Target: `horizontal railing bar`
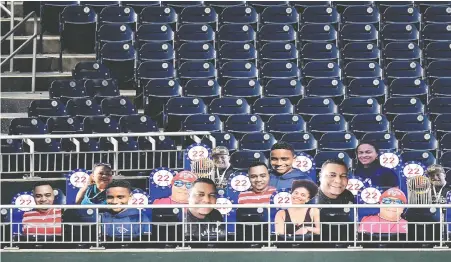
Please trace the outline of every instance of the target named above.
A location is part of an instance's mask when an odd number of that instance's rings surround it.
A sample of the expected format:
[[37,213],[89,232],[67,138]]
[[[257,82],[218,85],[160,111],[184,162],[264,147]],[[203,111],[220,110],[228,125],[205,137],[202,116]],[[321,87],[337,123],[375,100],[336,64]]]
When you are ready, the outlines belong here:
[[11,35],[15,32],[16,32],[19,27],[26,22],[32,16],[36,17],[35,11],[33,11],[27,15],[24,19],[15,26],[14,27],[14,28],[7,33],[1,38],[0,43],[2,43]]
[[30,42],[36,38],[37,36],[36,34],[32,36],[26,41],[18,48],[4,60],[1,62],[0,67],[4,65],[11,60],[14,56],[25,48],[28,44]]

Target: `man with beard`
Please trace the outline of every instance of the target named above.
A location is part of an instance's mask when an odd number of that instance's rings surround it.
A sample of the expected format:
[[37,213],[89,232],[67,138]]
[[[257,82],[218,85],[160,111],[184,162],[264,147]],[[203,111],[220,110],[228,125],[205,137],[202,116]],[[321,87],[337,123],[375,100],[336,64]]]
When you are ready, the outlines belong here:
[[447,194],[451,191],[451,187],[447,184],[446,177],[446,173],[443,167],[439,165],[435,164],[433,164],[427,168],[426,173],[429,178],[431,182],[432,188],[432,203],[435,204],[446,204],[447,202]]
[[230,160],[229,150],[226,147],[222,146],[218,146],[212,150],[212,158],[215,165],[215,171],[214,169],[215,175],[216,185],[219,187],[223,187],[227,186],[230,176],[233,172],[233,168],[231,167]]
[[112,180],[113,173],[110,164],[100,163],[94,165],[92,173],[89,178],[88,182],[85,186],[81,188],[77,194],[75,202],[78,204],[86,205],[95,204],[106,204],[106,197],[105,190],[109,184]]
[[188,171],[181,171],[171,180],[172,187],[172,191],[171,196],[166,198],[156,199],[153,204],[188,204],[189,191],[192,187],[194,182],[198,177],[192,173]]
[[268,168],[266,164],[262,162],[256,162],[251,164],[248,170],[248,175],[251,185],[251,189],[245,192],[241,192],[238,197],[238,204],[269,204],[272,194],[277,190],[273,187],[269,187],[270,174],[269,176]]
[[302,179],[312,180],[309,176],[303,173],[299,170],[293,168],[293,162],[295,158],[294,148],[288,143],[282,141],[273,145],[271,149],[270,161],[272,168],[270,179],[270,186],[274,187],[278,190],[283,188],[287,189],[290,188],[294,180],[304,180]]
[[[61,214],[61,209],[56,209],[52,208],[48,209],[38,208],[24,213],[22,222],[23,224],[23,233],[26,235],[34,235],[61,236],[61,225],[62,221]],[[36,183],[33,187],[33,195],[36,205],[53,205],[55,198],[53,187],[46,181]]]

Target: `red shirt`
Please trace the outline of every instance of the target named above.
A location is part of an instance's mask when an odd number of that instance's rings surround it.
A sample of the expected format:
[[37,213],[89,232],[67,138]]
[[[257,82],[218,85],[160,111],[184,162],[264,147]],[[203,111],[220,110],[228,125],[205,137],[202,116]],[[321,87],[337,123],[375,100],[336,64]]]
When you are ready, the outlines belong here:
[[271,200],[271,196],[276,192],[276,188],[272,187],[269,187],[266,191],[262,192],[258,192],[250,191],[241,192],[238,197],[238,204],[270,204]]
[[61,236],[62,226],[61,227],[62,220],[61,209],[50,209],[43,212],[35,211],[35,210],[24,213],[22,222],[23,224],[23,233],[27,235],[54,235]]

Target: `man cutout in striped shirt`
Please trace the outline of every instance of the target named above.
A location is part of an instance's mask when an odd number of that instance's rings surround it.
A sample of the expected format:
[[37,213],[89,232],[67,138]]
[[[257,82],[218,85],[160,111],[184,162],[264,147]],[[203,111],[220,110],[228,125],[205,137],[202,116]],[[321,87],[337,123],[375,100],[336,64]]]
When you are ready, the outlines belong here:
[[248,175],[251,185],[251,189],[248,191],[240,193],[238,199],[238,204],[269,204],[272,194],[276,192],[276,188],[269,186],[270,177],[267,165],[262,162],[254,162],[248,169]]
[[[23,224],[23,233],[26,235],[57,236],[61,236],[61,224],[62,220],[61,215],[61,209],[56,209],[53,208],[49,209],[36,209],[24,213],[22,222]],[[35,184],[33,188],[33,195],[36,205],[53,205],[55,197],[54,192],[52,185],[44,181],[42,181]]]

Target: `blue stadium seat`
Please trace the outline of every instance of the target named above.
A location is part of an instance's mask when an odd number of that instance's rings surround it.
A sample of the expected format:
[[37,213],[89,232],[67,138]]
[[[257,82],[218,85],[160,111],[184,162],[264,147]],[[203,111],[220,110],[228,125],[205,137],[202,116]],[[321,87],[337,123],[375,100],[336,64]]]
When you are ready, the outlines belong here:
[[312,43],[332,43],[337,44],[338,34],[336,30],[332,25],[328,24],[305,24],[300,27],[298,38],[301,43],[311,42]]
[[341,22],[347,24],[351,23],[358,24],[375,24],[377,25],[380,21],[380,14],[377,8],[371,7],[372,6],[367,6],[355,5],[357,6],[352,6],[346,7],[346,8],[341,15]]
[[261,132],[257,132],[255,133],[248,133],[243,136],[240,140],[239,145],[240,150],[247,151],[256,151],[261,152],[265,154],[269,157],[269,150],[270,152],[272,146],[276,143],[276,140],[272,134],[268,133]]
[[53,99],[42,99],[40,100],[33,100],[30,104],[28,108],[28,117],[38,117],[45,120],[46,122],[46,118],[53,116],[66,116],[67,114],[65,106],[61,101]]
[[254,29],[248,25],[232,24],[226,24],[221,26],[219,30],[217,35],[218,41],[218,45],[219,47],[226,43],[232,42],[237,43],[251,43],[255,46],[256,37],[256,33]]
[[414,24],[403,23],[403,24],[385,24],[381,30],[381,35],[382,47],[385,47],[388,43],[393,42],[397,42],[401,41],[406,42],[414,42],[419,43],[420,34],[417,28]]
[[433,129],[435,132],[436,137],[440,140],[442,137],[448,133],[451,133],[451,114],[447,113],[443,113],[445,114],[438,114],[433,123]]
[[[61,168],[62,158],[61,160],[62,154],[44,154],[38,158],[39,160],[35,162],[35,166],[36,170],[39,167],[45,170]],[[33,139],[35,146],[35,152],[60,152],[61,148],[60,141],[55,139],[45,138],[47,139]]]
[[262,26],[258,32],[258,37],[260,47],[261,46],[268,42],[295,42],[296,40],[296,32],[293,27],[294,26],[289,25],[277,24],[267,24]]
[[[93,53],[95,45],[95,35],[97,19],[97,14],[93,9],[85,6],[66,6],[60,16],[60,65],[60,72],[62,69],[62,54],[65,49],[72,51],[70,52],[83,53]],[[78,41],[83,38],[82,42]]]
[[241,139],[246,133],[259,132],[264,132],[264,123],[259,115],[245,114],[241,115],[230,115],[224,123],[224,130],[233,134],[237,139]]
[[[238,147],[238,142],[236,138],[235,138],[233,134],[226,132],[213,132],[209,135],[216,139],[216,146],[224,146],[229,149],[230,153],[231,152],[235,151]],[[202,139],[202,143],[207,145],[211,147],[211,141],[207,138]]]
[[89,116],[102,115],[101,107],[97,104],[95,100],[88,98],[73,98],[68,101],[66,105],[66,110],[68,115],[73,116]]
[[276,115],[282,115],[293,114],[293,106],[290,100],[285,98],[269,97],[264,97],[256,100],[252,106],[252,110],[254,114],[258,114],[263,120],[263,121],[267,122],[271,116]]
[[256,29],[258,21],[258,15],[256,11],[253,7],[249,6],[231,6],[233,7],[228,7],[224,9],[222,13],[220,15],[219,20],[221,24],[225,24],[246,25],[253,26],[255,30]]
[[323,5],[325,6],[309,6],[305,8],[300,16],[300,22],[304,24],[308,23],[319,24],[327,24],[334,25],[339,23],[340,19],[339,13],[338,12],[335,7],[332,7],[328,5]]
[[78,1],[41,1],[40,6],[40,12],[39,16],[41,17],[40,30],[41,34],[40,35],[40,41],[42,46],[42,37],[45,32],[48,32],[52,34],[58,34],[59,28],[58,22],[60,17],[60,13],[63,11],[66,6],[75,6],[79,4]]
[[345,94],[345,87],[342,81],[338,79],[328,78],[316,78],[309,81],[306,87],[305,96],[309,97],[313,97],[330,98],[334,99],[334,102],[340,104]]
[[347,121],[351,121],[354,116],[361,114],[381,114],[381,107],[377,100],[373,98],[369,97],[350,97],[352,98],[347,98],[343,100],[339,107],[340,109],[340,113],[345,117]]
[[201,1],[162,1],[162,6],[169,6],[175,9],[178,14],[185,8],[195,6],[202,6],[203,2]]
[[283,6],[271,6],[266,8],[265,8],[261,14],[260,15],[260,22],[263,24],[278,24],[291,25],[297,29],[298,27],[299,19],[299,15],[296,9],[291,7]]
[[411,5],[412,6],[391,6],[385,9],[384,13],[382,13],[382,17],[381,20],[382,20],[384,24],[393,23],[406,24],[406,23],[410,24],[414,24],[418,25],[421,21],[421,14],[419,10],[415,7]]
[[400,114],[395,117],[392,122],[392,126],[391,131],[395,133],[398,139],[402,138],[406,133],[415,132],[430,132],[432,124],[428,117],[422,114]]
[[266,84],[263,89],[263,93],[265,97],[275,97],[284,98],[282,97],[288,98],[293,102],[291,103],[296,103],[301,98],[304,93],[304,88],[300,80],[292,79],[270,79]]
[[393,80],[388,88],[388,93],[390,97],[402,96],[407,97],[413,97],[426,96],[429,92],[429,88],[425,81],[420,78],[397,78]]
[[253,101],[261,97],[262,93],[262,88],[259,81],[251,79],[252,80],[246,79],[232,79],[227,81],[223,87],[222,93],[224,97],[238,97],[245,98],[248,102]]
[[138,53],[138,60],[139,62],[148,61],[164,61],[170,63],[174,63],[175,55],[175,51],[172,44],[170,43],[149,42],[142,45]]
[[346,83],[348,83],[354,79],[370,78],[373,79],[382,79],[382,70],[379,65],[378,63],[362,61],[354,61],[347,64],[343,71],[343,76],[346,80],[345,84]]
[[217,115],[207,114],[199,114],[201,115],[196,115],[188,116],[183,123],[182,131],[200,131],[221,132],[223,129],[223,124],[219,117]]
[[177,16],[176,12],[172,7],[156,6],[151,6],[143,9],[139,15],[138,22],[139,20],[139,24],[147,24],[166,25],[171,26],[174,31],[175,29],[175,25],[177,22]]
[[441,114],[450,113],[451,113],[451,106],[450,108],[451,101],[451,97],[438,97],[431,99],[427,104],[427,111],[429,115],[430,119],[434,121],[437,116]]
[[347,131],[348,127],[348,123],[342,115],[338,114],[327,114],[323,115],[314,115],[310,120],[308,124],[308,131],[314,135],[315,139],[319,140],[323,134],[327,133],[338,132],[342,132]]
[[82,131],[81,121],[77,118],[73,118],[68,116],[63,116],[61,117],[52,117],[48,119],[46,123],[47,127],[49,133],[56,134],[77,133],[81,131]]
[[47,126],[42,121],[37,118],[13,118],[11,121],[9,128],[9,135],[35,134],[46,134],[47,132]]
[[414,1],[380,1],[376,3],[377,7],[378,7],[381,14],[384,14],[386,9],[393,6],[398,7],[398,6],[403,7],[415,6],[414,5]]
[[254,163],[255,162],[259,162],[268,163],[268,160],[263,153],[256,152],[252,151],[237,151],[233,153],[232,152],[230,162],[233,168],[239,170],[247,170],[250,164]]
[[325,133],[318,142],[318,149],[321,151],[343,151],[347,153],[351,158],[355,158],[355,150],[358,145],[358,141],[354,134],[347,132],[335,132],[331,133]]
[[305,8],[315,6],[331,6],[332,1],[289,1],[290,5],[297,8],[298,10],[302,10]]
[[304,44],[302,48],[299,52],[300,52],[300,58],[301,66],[308,62],[313,61],[321,60],[337,62],[340,56],[340,53],[337,47],[334,43],[315,43],[311,42],[313,43],[308,43]]
[[439,23],[437,24],[426,24],[422,29],[421,35],[423,42],[423,46],[427,46],[430,42],[443,41],[451,41],[451,32],[446,28],[449,28],[447,24],[443,24]]
[[429,83],[433,83],[434,80],[440,78],[448,78],[450,74],[447,74],[451,68],[451,61],[446,60],[448,61],[436,61],[432,62],[428,65],[426,70],[427,72],[427,76]]
[[203,24],[185,24],[181,26],[180,27],[176,33],[176,37],[178,40],[179,44],[181,44],[185,42],[193,42],[204,43],[209,42],[213,43],[215,39],[215,32],[211,26],[206,24],[202,25]]
[[291,133],[284,134],[280,140],[280,141],[284,141],[291,144],[293,146],[294,150],[298,152],[302,152],[306,153],[310,155],[315,155],[317,148],[317,141],[311,133],[305,132],[291,132]]
[[346,46],[347,43],[352,42],[366,42],[370,43],[377,44],[378,39],[378,31],[373,24],[356,24],[352,23],[350,24],[345,24],[341,29],[340,34],[340,38],[342,43],[342,47]]
[[133,46],[130,44],[116,43],[110,42],[104,44],[99,54],[99,60],[108,67],[111,71],[112,77],[116,79],[119,83],[119,87],[125,87],[131,84],[130,82],[134,81],[135,69],[135,64],[136,52]]
[[290,2],[286,1],[249,1],[248,4],[256,9],[259,14],[263,12],[266,8],[271,7],[284,6],[288,6]]
[[379,150],[389,152],[396,152],[398,149],[398,141],[394,133],[386,132],[369,132],[371,133],[367,133],[361,138],[361,142],[364,141],[372,142],[376,144],[378,146]]
[[218,98],[221,94],[221,88],[216,80],[212,79],[190,79],[185,85],[182,91],[183,91],[184,96],[189,97],[198,97],[203,99],[206,104],[210,104],[213,99]]
[[216,52],[213,45],[208,43],[202,43],[188,42],[190,43],[185,43],[181,45],[177,52],[178,62],[182,63],[185,61],[210,61],[215,63],[216,56]]
[[130,25],[124,24],[108,23],[100,26],[96,33],[96,54],[101,50],[105,43],[119,43],[133,45],[134,38],[134,34],[133,30],[128,26]]
[[66,104],[68,100],[74,97],[84,97],[89,96],[86,91],[85,87],[83,85],[83,81],[79,80],[54,80],[51,85],[49,91],[49,97],[54,99],[58,99],[64,104]]
[[306,123],[303,118],[299,115],[293,114],[289,114],[287,115],[275,115],[270,117],[265,126],[265,131],[273,134],[276,139],[280,139],[284,134],[295,132],[306,132]]
[[122,6],[121,7],[117,6],[110,6],[103,8],[103,9],[100,13],[98,18],[99,20],[99,24],[115,23],[122,24],[126,24],[134,31],[136,31],[137,14],[133,8],[129,6],[127,7],[122,4]]
[[371,61],[375,62],[380,63],[380,58],[381,56],[379,48],[375,45],[370,43],[360,42],[352,42],[347,44],[343,49],[341,54],[343,58],[343,63],[345,66],[348,62],[355,61]]
[[107,79],[111,78],[111,74],[109,69],[104,65],[96,61],[92,62],[81,62],[77,63],[75,67],[72,71],[72,77],[76,80],[98,79]]
[[419,150],[420,151],[408,151],[401,153],[401,158],[404,162],[408,162],[413,161],[421,163],[425,166],[427,167],[438,162],[435,157],[431,152]]
[[120,5],[120,1],[80,1],[80,5],[85,5],[90,7],[93,8],[96,13],[101,13],[101,12],[105,7],[112,6],[118,6]]
[[243,114],[250,114],[250,107],[248,103],[245,99],[228,97],[222,98],[217,98],[212,101],[209,106],[209,113],[219,115],[222,121],[226,121],[228,117],[232,115]]
[[369,133],[384,132],[388,132],[390,128],[390,124],[385,115],[379,114],[358,114],[353,117],[351,121],[349,130],[354,133],[358,139],[362,138],[365,135]]
[[223,10],[229,7],[238,6],[245,6],[246,2],[244,1],[204,1],[204,5],[213,7],[216,10],[218,14],[221,14]]
[[[440,140],[440,151],[444,154],[449,151],[451,151],[451,135],[448,131],[448,133],[444,134],[442,138]],[[451,164],[451,161],[449,161],[450,162]],[[450,167],[451,169],[451,166],[449,166]],[[443,160],[443,157],[442,158]]]
[[110,97],[103,99],[101,105],[103,115],[110,116],[114,119],[115,117],[118,122],[119,120],[118,116],[130,115],[134,115],[138,113],[138,112],[132,102],[128,97],[124,96],[120,96],[116,97]]
[[296,47],[293,43],[270,42],[263,45],[260,50],[259,55],[259,61],[262,66],[267,62],[272,61],[284,61],[288,62],[288,61],[296,63],[298,58],[298,53]]
[[207,107],[202,99],[197,98],[177,97],[173,98],[169,99],[167,103],[164,107],[164,120],[163,122],[165,127],[168,132],[175,131],[180,131],[183,122],[187,116],[198,114],[207,114]]
[[139,15],[142,11],[145,8],[151,6],[155,7],[159,7],[160,5],[160,1],[121,1],[121,5],[130,7],[134,9],[135,13]]
[[174,41],[174,33],[171,27],[167,25],[153,24],[143,24],[138,27],[138,29],[136,35],[136,41],[138,45],[142,45],[147,42],[168,43],[173,43]]
[[208,24],[212,25],[216,32],[217,31],[218,15],[216,12],[214,8],[198,6],[191,6],[183,9],[179,16],[179,21],[183,24],[187,23],[192,24]]
[[108,117],[104,116],[88,116],[84,118],[83,123],[83,133],[89,134],[92,133],[118,133],[120,132],[119,127],[117,121],[113,118]]
[[309,62],[302,68],[303,81],[307,83],[311,80],[314,79],[319,78],[336,79],[340,79],[341,77],[341,70],[338,64],[334,62],[326,61],[311,61],[313,62]]
[[235,60],[241,60],[248,61],[256,63],[257,61],[257,52],[254,46],[254,45],[246,43],[236,42],[225,42],[220,48],[219,53],[219,57],[222,63]]
[[137,78],[140,86],[143,87],[147,84],[147,82],[151,80],[164,79],[167,81],[175,78],[176,74],[173,64],[161,61],[145,61],[138,66],[137,73]]
[[182,84],[189,80],[194,79],[215,79],[217,76],[217,71],[212,63],[199,61],[187,61],[180,65],[178,69],[178,77],[182,80]]
[[447,78],[437,78],[439,79],[435,79],[430,86],[430,94],[433,96],[446,97],[450,97],[451,95],[451,79]]
[[414,98],[402,97],[395,97],[393,98],[389,98],[385,103],[383,107],[383,112],[387,117],[390,121],[393,120],[396,115],[405,114],[425,114],[425,107],[422,102],[418,99]]
[[122,116],[119,120],[120,133],[127,133],[131,132],[135,133],[156,132],[160,131],[159,130],[157,124],[148,116],[144,115],[140,115],[134,114],[136,115],[132,115]]
[[385,83],[383,80],[375,78],[374,79],[370,78],[358,78],[350,81],[348,85],[346,94],[350,97],[372,97],[376,98],[385,97],[387,92],[387,88]]
[[405,134],[403,138],[400,141],[400,148],[404,151],[420,150],[433,152],[434,154],[438,147],[438,142],[436,138],[428,132],[412,132],[414,133],[409,133]]
[[96,99],[98,104],[100,104],[102,99],[106,97],[120,96],[119,95],[119,88],[116,80],[112,79],[89,79],[84,82],[84,87],[86,88],[86,92],[87,96],[92,97]]
[[373,1],[339,1],[334,3],[335,7],[336,6],[340,13],[342,13],[346,8],[354,6],[371,6],[373,3]]
[[258,78],[258,71],[255,64],[250,62],[244,61],[231,61],[222,65],[221,69],[219,70],[220,84],[224,85],[228,80],[233,79],[245,79],[249,80],[254,79],[254,80]]
[[267,80],[274,79],[299,79],[301,76],[301,71],[296,64],[297,63],[278,61],[272,61],[265,64],[264,64],[260,71],[260,77],[263,81],[263,79]]
[[442,3],[445,5],[437,6],[431,6],[426,9],[423,14],[423,22],[426,23],[441,23],[445,24],[447,23],[451,23],[451,18],[448,12],[448,9],[446,9],[450,6],[445,4],[447,3]]
[[451,60],[451,53],[450,42],[432,42],[427,45],[424,51],[425,61],[426,59],[425,64],[428,64],[433,61],[440,60]]
[[384,55],[385,64],[389,64],[391,61],[398,60],[406,60],[411,61],[420,62],[422,56],[422,52],[420,48],[417,43],[411,42],[412,43],[406,42],[394,42],[387,44],[384,50]]
[[385,69],[385,77],[389,84],[390,83],[395,79],[404,78],[423,78],[423,69],[420,64],[421,63],[416,62],[404,61],[393,61],[388,64]]
[[451,152],[446,152],[441,155],[443,156],[441,156],[439,161],[442,166],[449,168],[451,168]]
[[338,108],[334,101],[329,98],[311,97],[307,97],[302,99],[296,104],[295,109],[295,113],[300,114],[304,119],[308,122],[313,115],[324,114],[333,114],[338,113]]
[[346,152],[334,151],[323,151],[319,152],[315,155],[314,160],[317,170],[318,175],[321,168],[324,162],[331,159],[339,159],[345,162],[349,170],[353,170],[353,160]]

